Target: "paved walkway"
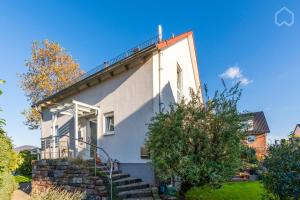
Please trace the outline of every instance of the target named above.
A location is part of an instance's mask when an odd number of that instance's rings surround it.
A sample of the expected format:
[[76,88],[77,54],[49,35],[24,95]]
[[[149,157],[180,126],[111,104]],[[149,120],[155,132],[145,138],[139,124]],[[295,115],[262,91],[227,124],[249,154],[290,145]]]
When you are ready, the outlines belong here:
[[15,190],[12,196],[12,200],[29,200],[30,198],[30,196],[21,190],[19,189],[17,190]]

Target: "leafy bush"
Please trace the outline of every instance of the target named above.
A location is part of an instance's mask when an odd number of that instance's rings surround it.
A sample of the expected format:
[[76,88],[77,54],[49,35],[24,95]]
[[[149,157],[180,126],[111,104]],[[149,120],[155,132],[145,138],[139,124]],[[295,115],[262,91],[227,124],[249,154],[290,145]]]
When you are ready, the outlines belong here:
[[[12,177],[11,172],[17,168],[19,162],[17,154],[13,151],[13,146],[11,140],[6,134],[3,128],[5,124],[5,120],[4,119],[0,119],[0,149],[1,147],[0,154],[0,199],[3,200],[9,200],[11,199],[11,195],[13,192],[17,187],[17,185],[15,181],[13,175]],[[0,79],[0,84],[4,83],[4,81]],[[0,94],[1,96],[2,92],[0,89]]]
[[267,170],[263,177],[263,182],[265,187],[268,191],[281,199],[285,199],[292,198],[298,199],[300,196],[300,150],[299,143],[295,141],[291,141],[287,142],[282,140],[281,144],[277,144],[270,146],[268,150],[268,154],[264,161],[264,164]]
[[3,200],[11,200],[11,196],[13,192],[13,191],[17,189],[17,182],[16,184],[14,177],[9,173],[5,172],[0,174],[0,199]]
[[16,182],[19,183],[27,183],[32,181],[31,177],[19,175],[15,176],[14,177]]
[[262,196],[262,200],[280,200],[278,196],[271,193],[267,191],[265,191]]
[[16,169],[19,163],[18,157],[16,153],[13,150],[13,146],[11,140],[6,134],[0,126],[0,145],[1,149],[0,154],[0,173],[3,172],[10,172]]
[[256,152],[254,148],[249,147],[245,145],[243,145],[241,151],[242,149],[241,153],[241,157],[243,161],[249,163],[253,164],[257,164],[258,162],[256,155]]
[[242,167],[242,171],[243,170],[249,169],[253,171],[254,170],[256,171],[258,169],[258,165],[259,163],[256,156],[256,152],[255,149],[252,148],[245,145],[242,145],[241,154],[241,158],[243,163]]
[[19,152],[18,156],[22,159],[22,162],[16,170],[16,174],[27,176],[31,176],[32,172],[32,163],[31,165],[32,160],[36,160],[37,158],[37,156],[36,155],[32,155],[30,151],[28,150],[24,150],[20,152]]
[[240,117],[236,107],[241,92],[237,84],[236,86],[230,89],[225,88],[221,93],[216,92],[214,97],[210,99],[203,105],[199,96],[191,90],[191,98],[189,102],[181,101],[180,103],[170,107],[170,110],[163,113],[159,113],[154,117],[149,125],[149,135],[147,143],[150,154],[150,158],[158,176],[163,180],[167,180],[175,176],[181,177],[182,183],[182,190],[183,192],[193,186],[199,186],[207,184],[218,186],[223,182],[229,179],[233,176],[240,165],[241,140],[243,136]]
[[51,187],[43,191],[41,191],[37,193],[32,194],[32,196],[31,200],[79,200],[84,199],[85,196],[84,193],[78,192],[69,192],[65,190],[55,187]]

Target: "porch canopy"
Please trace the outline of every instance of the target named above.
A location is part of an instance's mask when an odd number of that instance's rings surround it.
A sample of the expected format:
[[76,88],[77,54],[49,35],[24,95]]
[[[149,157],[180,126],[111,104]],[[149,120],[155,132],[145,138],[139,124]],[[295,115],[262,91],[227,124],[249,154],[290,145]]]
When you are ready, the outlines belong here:
[[[73,101],[62,104],[58,104],[50,109],[50,113],[52,114],[52,131],[51,135],[55,138],[58,136],[57,133],[56,126],[58,115],[68,115],[73,117],[74,118],[74,122],[75,150],[75,156],[76,154],[76,147],[78,147],[78,133],[79,135],[78,127],[79,129],[78,123],[78,119],[84,117],[88,118],[89,117],[96,116],[97,120],[97,126],[98,124],[98,117],[100,108],[95,106],[74,100]],[[53,142],[53,147],[55,147],[55,139],[51,142]],[[55,155],[55,148],[53,148],[53,155]]]

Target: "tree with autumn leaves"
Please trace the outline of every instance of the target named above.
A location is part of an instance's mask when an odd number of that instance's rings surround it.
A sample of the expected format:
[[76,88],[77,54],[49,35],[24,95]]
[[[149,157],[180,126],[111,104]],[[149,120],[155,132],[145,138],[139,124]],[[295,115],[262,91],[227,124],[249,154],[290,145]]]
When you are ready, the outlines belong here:
[[[20,74],[21,82],[21,87],[24,91],[27,98],[30,104],[33,105],[45,98],[61,90],[67,85],[73,84],[74,80],[83,74],[83,71],[79,68],[79,64],[75,62],[71,55],[68,54],[65,49],[61,47],[58,43],[47,40],[40,42],[33,42],[32,49],[31,58],[27,60],[25,65],[27,68],[27,72]],[[29,129],[36,129],[40,127],[41,112],[38,107],[33,107],[24,111],[23,113],[26,117],[25,124],[28,125]]]

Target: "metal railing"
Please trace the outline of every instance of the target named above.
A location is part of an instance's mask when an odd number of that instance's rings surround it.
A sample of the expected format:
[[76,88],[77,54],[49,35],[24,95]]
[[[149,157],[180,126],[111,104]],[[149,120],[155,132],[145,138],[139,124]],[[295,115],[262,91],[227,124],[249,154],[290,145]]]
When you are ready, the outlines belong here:
[[72,80],[70,83],[65,85],[61,90],[57,91],[58,92],[70,86],[71,85],[76,83],[98,72],[115,64],[120,61],[130,57],[141,51],[146,49],[158,43],[158,36],[155,36],[142,43],[141,43],[130,49],[107,61],[105,61],[101,64],[97,66],[78,77]]
[[[71,136],[67,135],[61,136],[52,136],[45,138],[41,138],[42,143],[44,142],[44,148],[42,144],[42,146],[40,158],[43,159],[59,159],[64,158],[62,159],[81,158],[87,160],[93,161],[94,169],[94,175],[97,176],[97,170],[100,162],[101,166],[101,170],[109,173],[104,173],[108,181],[110,186],[109,191],[110,189],[110,199],[112,199],[113,191],[113,184],[112,175],[114,168],[115,164],[117,160],[111,158],[110,156],[103,148],[79,138],[79,140]],[[60,141],[61,137],[65,137],[69,138],[68,140]],[[55,144],[55,146],[52,145]]]

